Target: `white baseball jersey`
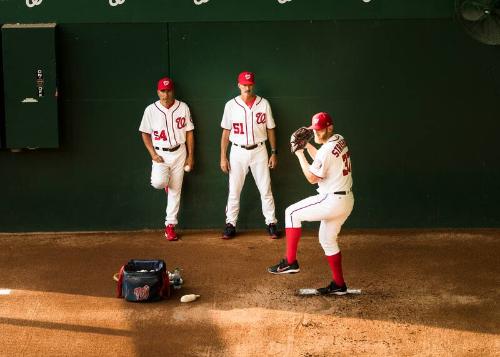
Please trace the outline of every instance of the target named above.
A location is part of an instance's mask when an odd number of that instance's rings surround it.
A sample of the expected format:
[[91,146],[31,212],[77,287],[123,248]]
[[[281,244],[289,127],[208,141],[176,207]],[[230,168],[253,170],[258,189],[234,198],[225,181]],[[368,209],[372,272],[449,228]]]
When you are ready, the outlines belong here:
[[334,134],[317,152],[314,160],[309,169],[311,173],[323,179],[318,182],[318,187],[317,191],[324,194],[350,190],[352,186],[352,179],[350,155],[346,142],[342,136],[338,134]]
[[193,130],[194,126],[188,105],[183,102],[175,100],[172,106],[168,109],[161,104],[159,100],[154,103],[146,107],[139,129],[139,131],[149,134],[151,134],[153,146],[164,148],[173,148],[186,142],[186,136],[185,132]]
[[226,103],[223,116],[221,123],[221,127],[230,131],[229,140],[234,144],[247,146],[257,144],[267,140],[267,129],[271,129],[276,126],[274,120],[269,102],[264,98],[257,96],[255,101],[250,109],[239,95]]

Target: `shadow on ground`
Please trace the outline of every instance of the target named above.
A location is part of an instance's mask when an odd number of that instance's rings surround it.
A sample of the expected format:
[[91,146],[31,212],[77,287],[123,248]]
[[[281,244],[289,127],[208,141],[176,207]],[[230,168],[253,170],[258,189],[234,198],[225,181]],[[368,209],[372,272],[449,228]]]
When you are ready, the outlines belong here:
[[[92,352],[107,356],[113,347],[122,353],[168,355],[167,351],[176,351],[176,355],[246,355],[263,352],[307,356],[294,341],[320,331],[334,328],[337,340],[329,341],[329,345],[351,343],[358,348],[367,343],[356,339],[362,331],[350,332],[348,327],[338,327],[338,321],[361,321],[364,329],[368,322],[389,324],[401,332],[403,339],[416,338],[416,344],[428,334],[435,334],[437,328],[479,334],[487,341],[479,341],[468,351],[488,353],[499,342],[493,342],[500,331],[497,323],[500,319],[498,280],[500,273],[497,254],[500,249],[500,230],[458,231],[408,231],[348,231],[340,237],[346,280],[352,287],[364,290],[360,296],[303,298],[295,295],[297,288],[322,286],[329,282],[329,269],[313,231],[307,232],[302,239],[299,249],[300,274],[277,276],[266,273],[265,269],[279,260],[284,250],[284,240],[271,241],[261,232],[244,232],[232,241],[220,241],[218,232],[186,232],[180,242],[166,242],[159,232],[17,235],[0,234],[0,289],[13,289],[10,296],[0,296],[0,322],[4,331],[2,341],[13,348],[20,343],[25,350]],[[170,269],[181,266],[186,284],[168,300],[147,304],[130,303],[114,298],[115,284],[111,276],[130,258],[162,258]],[[370,343],[367,353],[412,352],[396,346],[398,340],[379,331],[376,337],[365,337]],[[280,339],[279,324],[301,327],[304,331],[291,337],[288,332]],[[187,293],[201,294],[200,300],[190,304],[181,304],[178,297]],[[249,346],[252,335],[261,340],[259,348]],[[97,347],[88,350],[81,347],[91,342]],[[450,340],[463,338],[458,332]],[[61,350],[53,346],[56,339]]]

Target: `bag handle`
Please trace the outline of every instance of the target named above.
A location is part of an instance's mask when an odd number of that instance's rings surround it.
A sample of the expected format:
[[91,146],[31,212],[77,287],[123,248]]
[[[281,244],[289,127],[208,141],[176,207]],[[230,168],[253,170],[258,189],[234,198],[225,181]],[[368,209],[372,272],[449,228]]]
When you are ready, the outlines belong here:
[[165,298],[170,296],[170,281],[165,269],[163,269],[162,272],[163,283],[161,289],[160,288],[160,293],[161,297]]
[[123,265],[120,269],[119,273],[118,273],[114,275],[118,275],[118,277],[116,289],[116,297],[119,298],[123,298],[122,291],[123,279],[125,266]]

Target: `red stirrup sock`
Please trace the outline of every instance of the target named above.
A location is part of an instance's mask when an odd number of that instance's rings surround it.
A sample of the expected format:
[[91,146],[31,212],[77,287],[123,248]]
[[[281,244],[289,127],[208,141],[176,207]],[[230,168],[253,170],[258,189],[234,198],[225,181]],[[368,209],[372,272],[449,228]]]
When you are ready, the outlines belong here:
[[331,269],[332,273],[333,280],[337,286],[343,286],[345,283],[343,278],[342,265],[342,259],[341,252],[338,253],[332,256],[326,256],[327,259]]
[[288,263],[290,264],[296,261],[296,257],[298,246],[300,240],[301,234],[301,228],[287,228],[285,229],[286,233],[286,254]]

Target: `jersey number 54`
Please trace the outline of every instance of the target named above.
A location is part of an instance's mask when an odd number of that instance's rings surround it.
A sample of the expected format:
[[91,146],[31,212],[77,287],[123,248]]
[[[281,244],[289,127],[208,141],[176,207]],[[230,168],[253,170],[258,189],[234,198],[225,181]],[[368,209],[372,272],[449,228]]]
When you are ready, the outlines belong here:
[[154,140],[161,140],[165,141],[167,140],[167,136],[165,132],[165,130],[160,131],[162,132],[156,131],[153,132],[154,136]]

